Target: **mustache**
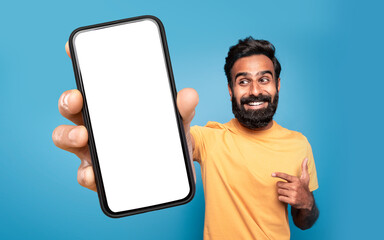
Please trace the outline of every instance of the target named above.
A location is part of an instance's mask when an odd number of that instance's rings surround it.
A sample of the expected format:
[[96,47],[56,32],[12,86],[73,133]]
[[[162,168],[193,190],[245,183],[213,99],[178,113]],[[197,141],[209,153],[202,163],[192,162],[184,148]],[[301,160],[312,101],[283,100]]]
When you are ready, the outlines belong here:
[[251,95],[248,97],[244,97],[240,99],[240,104],[245,105],[243,104],[247,104],[251,102],[256,102],[261,101],[271,103],[272,97],[268,95],[263,95],[261,94],[257,96]]

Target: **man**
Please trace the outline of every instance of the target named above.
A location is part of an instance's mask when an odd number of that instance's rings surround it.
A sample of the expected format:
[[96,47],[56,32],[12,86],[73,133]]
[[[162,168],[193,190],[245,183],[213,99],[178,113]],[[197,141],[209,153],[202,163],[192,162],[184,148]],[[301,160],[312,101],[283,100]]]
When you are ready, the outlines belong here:
[[[205,127],[190,127],[198,100],[198,94],[192,89],[183,89],[178,93],[177,104],[182,117],[188,144],[193,159],[201,164],[206,206],[204,233],[204,239],[289,239],[290,234],[287,210],[287,204],[291,205],[291,212],[295,225],[302,229],[311,228],[319,214],[312,192],[318,187],[315,165],[310,144],[302,134],[283,128],[272,119],[277,108],[280,85],[280,76],[281,66],[275,56],[275,47],[267,41],[255,39],[248,37],[230,48],[224,67],[228,82],[228,88],[232,103],[232,110],[236,118],[225,124],[209,121]],[[59,112],[79,126],[58,126],[53,133],[53,140],[58,147],[76,154],[82,161],[78,171],[78,180],[81,185],[95,191],[96,187],[89,151],[87,144],[88,136],[81,117],[82,97],[79,91],[71,90],[63,93],[59,101]]]

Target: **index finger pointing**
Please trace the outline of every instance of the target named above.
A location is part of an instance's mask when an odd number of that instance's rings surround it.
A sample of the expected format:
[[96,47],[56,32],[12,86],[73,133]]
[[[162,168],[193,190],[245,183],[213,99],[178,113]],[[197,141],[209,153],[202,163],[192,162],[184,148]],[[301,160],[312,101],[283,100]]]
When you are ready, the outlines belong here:
[[84,125],[83,120],[81,112],[81,110],[83,106],[83,98],[79,90],[73,89],[75,90],[69,90],[64,92],[61,96],[58,103],[59,112],[66,118],[74,123],[78,125]]
[[288,174],[279,172],[274,172],[276,173],[272,173],[272,177],[277,177],[285,180],[289,182],[293,182],[296,181],[296,177],[292,176]]

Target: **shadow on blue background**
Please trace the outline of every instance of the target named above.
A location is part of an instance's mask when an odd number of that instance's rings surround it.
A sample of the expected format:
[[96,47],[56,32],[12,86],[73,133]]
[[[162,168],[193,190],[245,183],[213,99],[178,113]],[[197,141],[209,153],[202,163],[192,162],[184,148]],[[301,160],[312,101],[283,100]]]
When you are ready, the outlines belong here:
[[194,87],[201,97],[193,124],[204,125],[208,121],[228,122],[232,116],[223,67],[228,48],[242,38],[249,36],[270,40],[276,47],[282,66],[280,102],[276,119],[284,127],[302,132],[309,140],[312,146],[317,168],[320,187],[314,194],[320,210],[320,218],[312,229],[303,232],[291,224],[291,239],[367,239],[380,237],[383,211],[381,207],[381,170],[384,166],[381,150],[383,130],[382,90],[384,82],[381,72],[383,60],[383,4],[378,1],[320,1],[238,1],[227,3],[220,1],[135,1],[68,1],[63,2],[47,1],[9,1],[1,5],[0,102],[1,115],[0,122],[0,210],[1,214],[0,239],[100,239],[113,238],[136,239],[202,239],[204,215],[204,198],[199,165],[197,165],[197,192],[193,201],[187,205],[119,219],[109,219],[101,212],[96,194],[79,186],[76,177],[80,161],[73,155],[60,150],[51,142],[51,133],[58,124],[70,124],[58,114],[57,101],[62,92],[76,87],[70,60],[65,54],[64,45],[72,30],[80,26],[148,14],[159,17],[165,26],[177,88]]

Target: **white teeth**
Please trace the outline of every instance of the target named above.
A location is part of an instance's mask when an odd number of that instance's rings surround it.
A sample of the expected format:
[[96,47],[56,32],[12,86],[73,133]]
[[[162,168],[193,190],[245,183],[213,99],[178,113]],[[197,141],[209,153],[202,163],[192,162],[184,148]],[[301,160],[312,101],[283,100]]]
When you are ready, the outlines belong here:
[[252,102],[248,103],[248,105],[253,106],[258,106],[264,103],[262,102]]

